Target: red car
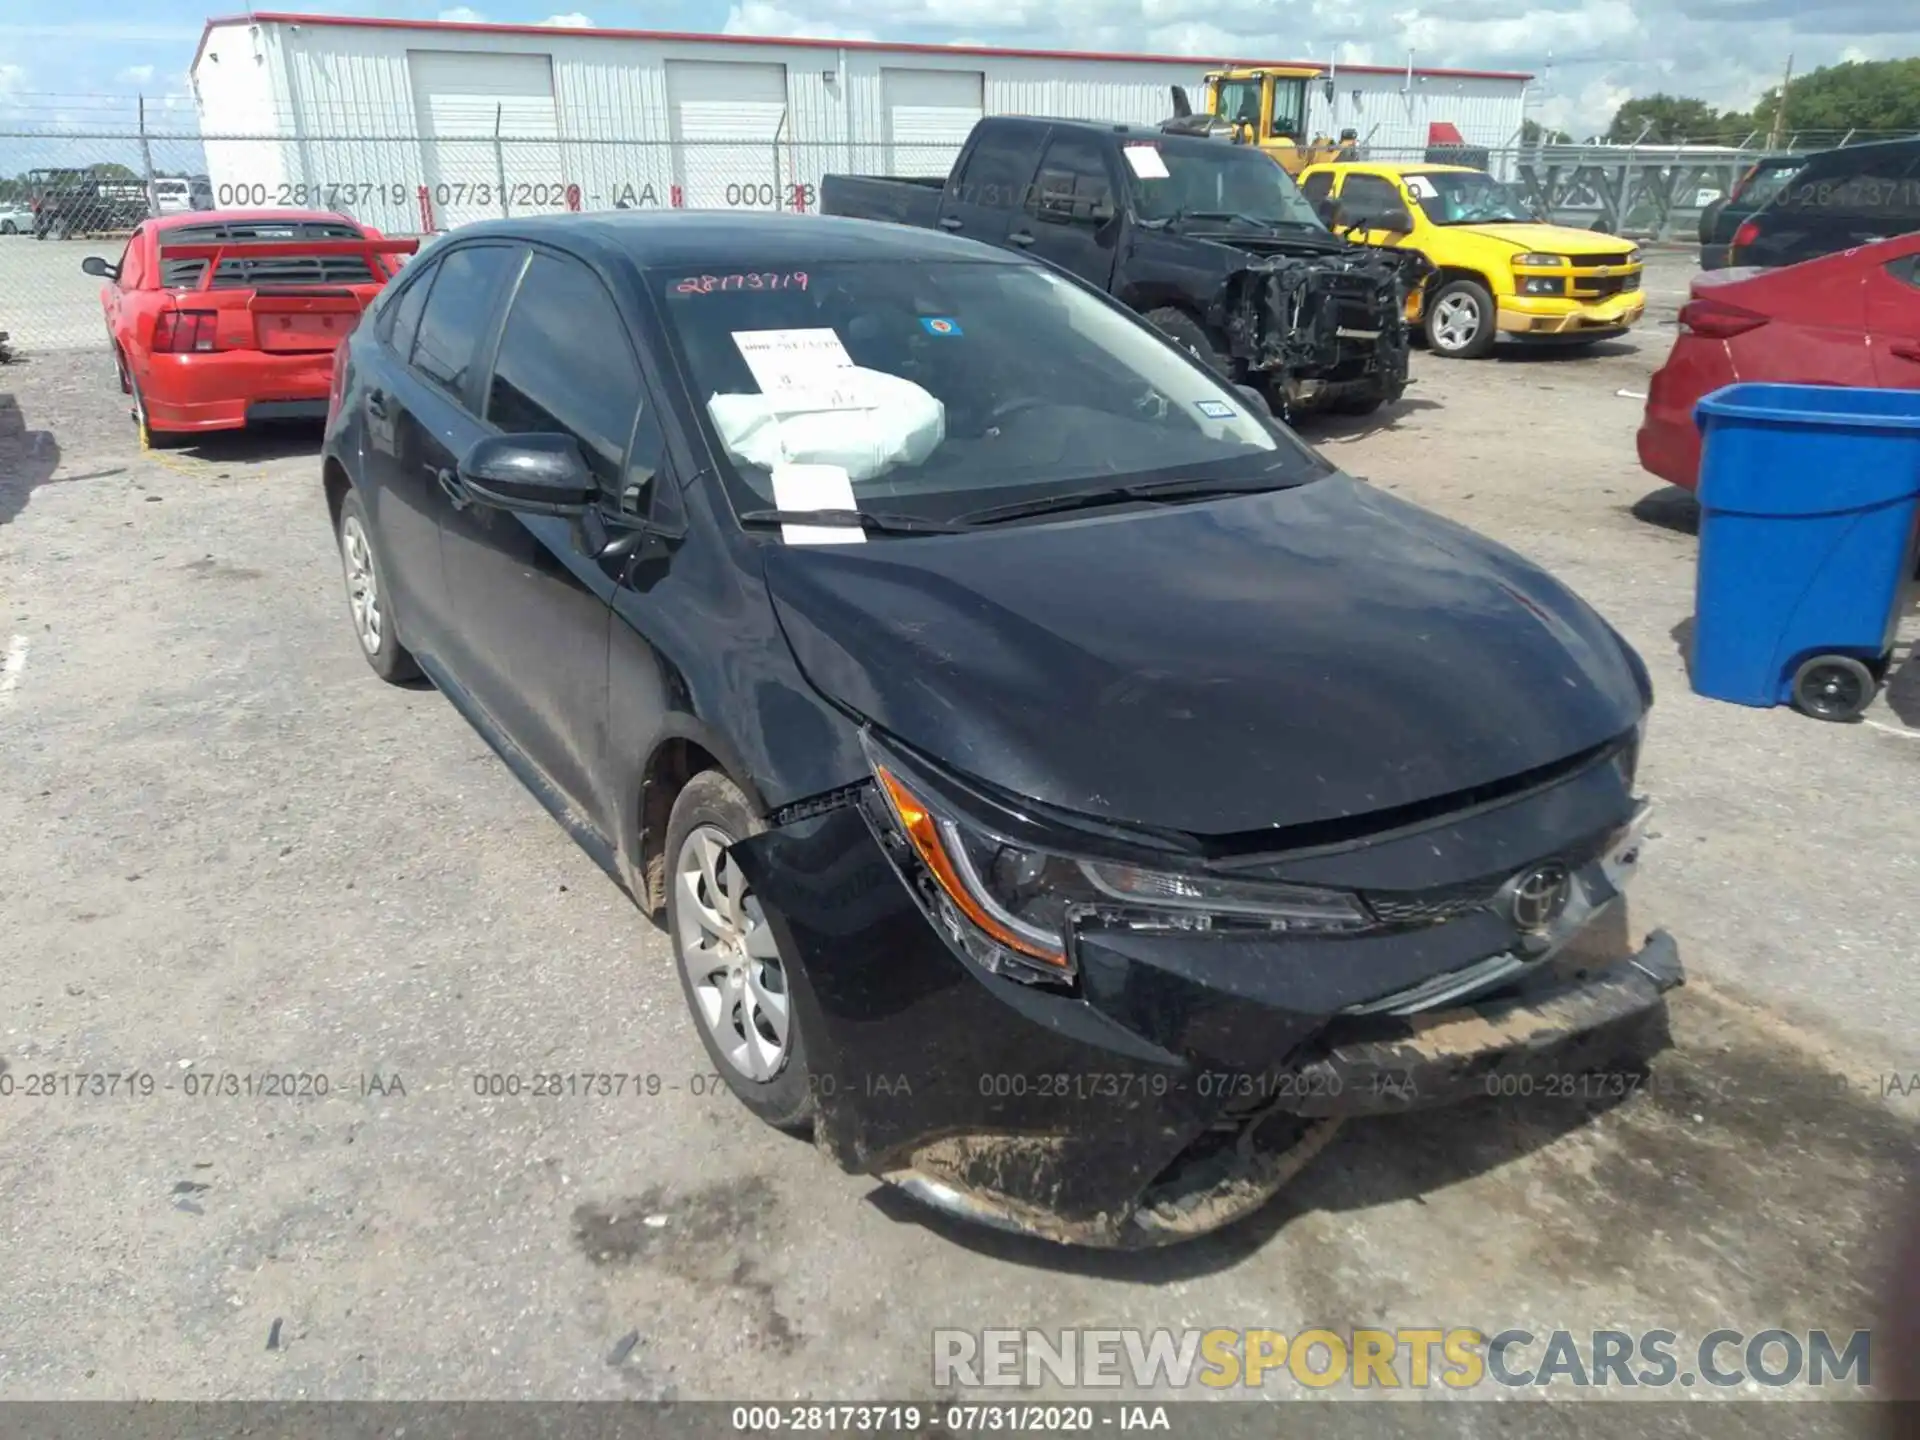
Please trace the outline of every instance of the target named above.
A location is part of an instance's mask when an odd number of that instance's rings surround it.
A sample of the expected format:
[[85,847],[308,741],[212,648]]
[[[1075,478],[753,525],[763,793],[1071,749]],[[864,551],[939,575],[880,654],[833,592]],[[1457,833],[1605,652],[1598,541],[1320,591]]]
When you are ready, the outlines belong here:
[[391,239],[338,213],[282,210],[190,212],[150,219],[134,230],[118,263],[89,256],[82,269],[108,281],[100,293],[123,392],[129,394],[145,441],[159,446],[206,431],[238,429],[258,419],[325,419],[334,351],[418,240]]
[[1920,388],[1920,232],[1777,269],[1730,269],[1704,273],[1693,279],[1690,302],[1680,310],[1678,336],[1664,366],[1652,378],[1636,447],[1643,467],[1663,479],[1692,491],[1702,455],[1694,417],[1695,402],[1717,389],[1741,380],[1872,388]]

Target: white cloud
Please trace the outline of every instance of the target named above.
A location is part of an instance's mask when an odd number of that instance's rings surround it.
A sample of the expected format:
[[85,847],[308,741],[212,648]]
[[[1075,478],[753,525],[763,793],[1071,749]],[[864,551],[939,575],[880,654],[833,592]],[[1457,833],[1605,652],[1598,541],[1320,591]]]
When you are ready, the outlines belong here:
[[[1794,53],[1797,74],[1842,60],[1920,55],[1920,7],[1911,0],[1312,0],[1284,7],[1271,0],[897,0],[885,10],[884,39],[951,44],[966,40],[997,46],[1403,66],[1412,50],[1416,66],[1532,72],[1541,79],[1527,112],[1542,123],[1585,135],[1605,128],[1621,99],[1662,91],[1695,96],[1720,109],[1747,109],[1778,79],[1783,55]],[[731,0],[727,33],[804,38],[874,39],[872,0]]]
[[485,23],[487,18],[483,13],[468,6],[461,5],[440,11],[437,18],[441,22],[466,24]]
[[537,23],[543,26],[566,28],[597,28],[591,17],[577,11],[552,15]]
[[149,84],[153,80],[155,73],[155,67],[149,64],[128,67],[118,72],[116,79],[120,84],[137,86]]

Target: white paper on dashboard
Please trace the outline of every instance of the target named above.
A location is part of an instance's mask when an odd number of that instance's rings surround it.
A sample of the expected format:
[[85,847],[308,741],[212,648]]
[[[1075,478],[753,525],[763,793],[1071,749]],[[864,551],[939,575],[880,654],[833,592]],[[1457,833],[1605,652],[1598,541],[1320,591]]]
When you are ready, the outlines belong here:
[[1404,176],[1404,182],[1409,192],[1418,199],[1423,200],[1437,199],[1438,190],[1426,176],[1416,175]]
[[824,328],[732,332],[732,338],[763,394],[771,395],[819,389],[833,385],[833,371],[853,368],[853,362],[835,330]]
[[[782,463],[770,467],[775,503],[780,510],[857,510],[849,472],[843,467],[827,464]],[[863,543],[867,537],[859,525],[835,526],[816,526],[788,524],[782,527],[782,539],[789,544]]]
[[1169,178],[1170,173],[1157,147],[1149,145],[1128,145],[1123,147],[1123,153],[1130,167],[1139,179],[1158,179]]

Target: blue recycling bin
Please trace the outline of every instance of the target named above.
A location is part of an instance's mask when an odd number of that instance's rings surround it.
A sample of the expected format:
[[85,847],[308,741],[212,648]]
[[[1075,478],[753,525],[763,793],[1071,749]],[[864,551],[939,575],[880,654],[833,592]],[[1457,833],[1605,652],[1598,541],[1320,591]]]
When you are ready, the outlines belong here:
[[1761,708],[1788,702],[1819,719],[1851,720],[1869,705],[1884,677],[1920,536],[1920,391],[1745,383],[1724,387],[1699,401],[1694,417],[1704,436],[1697,497],[1701,506],[1691,675],[1693,689],[1703,696]]

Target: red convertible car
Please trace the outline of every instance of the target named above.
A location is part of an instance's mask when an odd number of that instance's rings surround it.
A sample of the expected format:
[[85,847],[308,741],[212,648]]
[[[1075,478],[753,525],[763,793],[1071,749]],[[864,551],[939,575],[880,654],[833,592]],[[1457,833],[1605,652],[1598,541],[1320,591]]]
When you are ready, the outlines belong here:
[[1642,467],[1673,484],[1694,490],[1701,457],[1701,440],[1693,416],[1698,399],[1738,380],[1871,388],[1920,388],[1920,232],[1777,269],[1727,269],[1700,274],[1692,283],[1690,302],[1679,311],[1679,333],[1665,365],[1652,377],[1637,445]]
[[389,238],[344,216],[325,212],[281,210],[192,212],[151,219],[135,229],[117,263],[89,256],[82,269],[107,281],[100,294],[122,389],[133,398],[133,413],[147,444],[163,445],[209,431],[237,429],[257,420],[325,418],[334,351],[418,240]]

